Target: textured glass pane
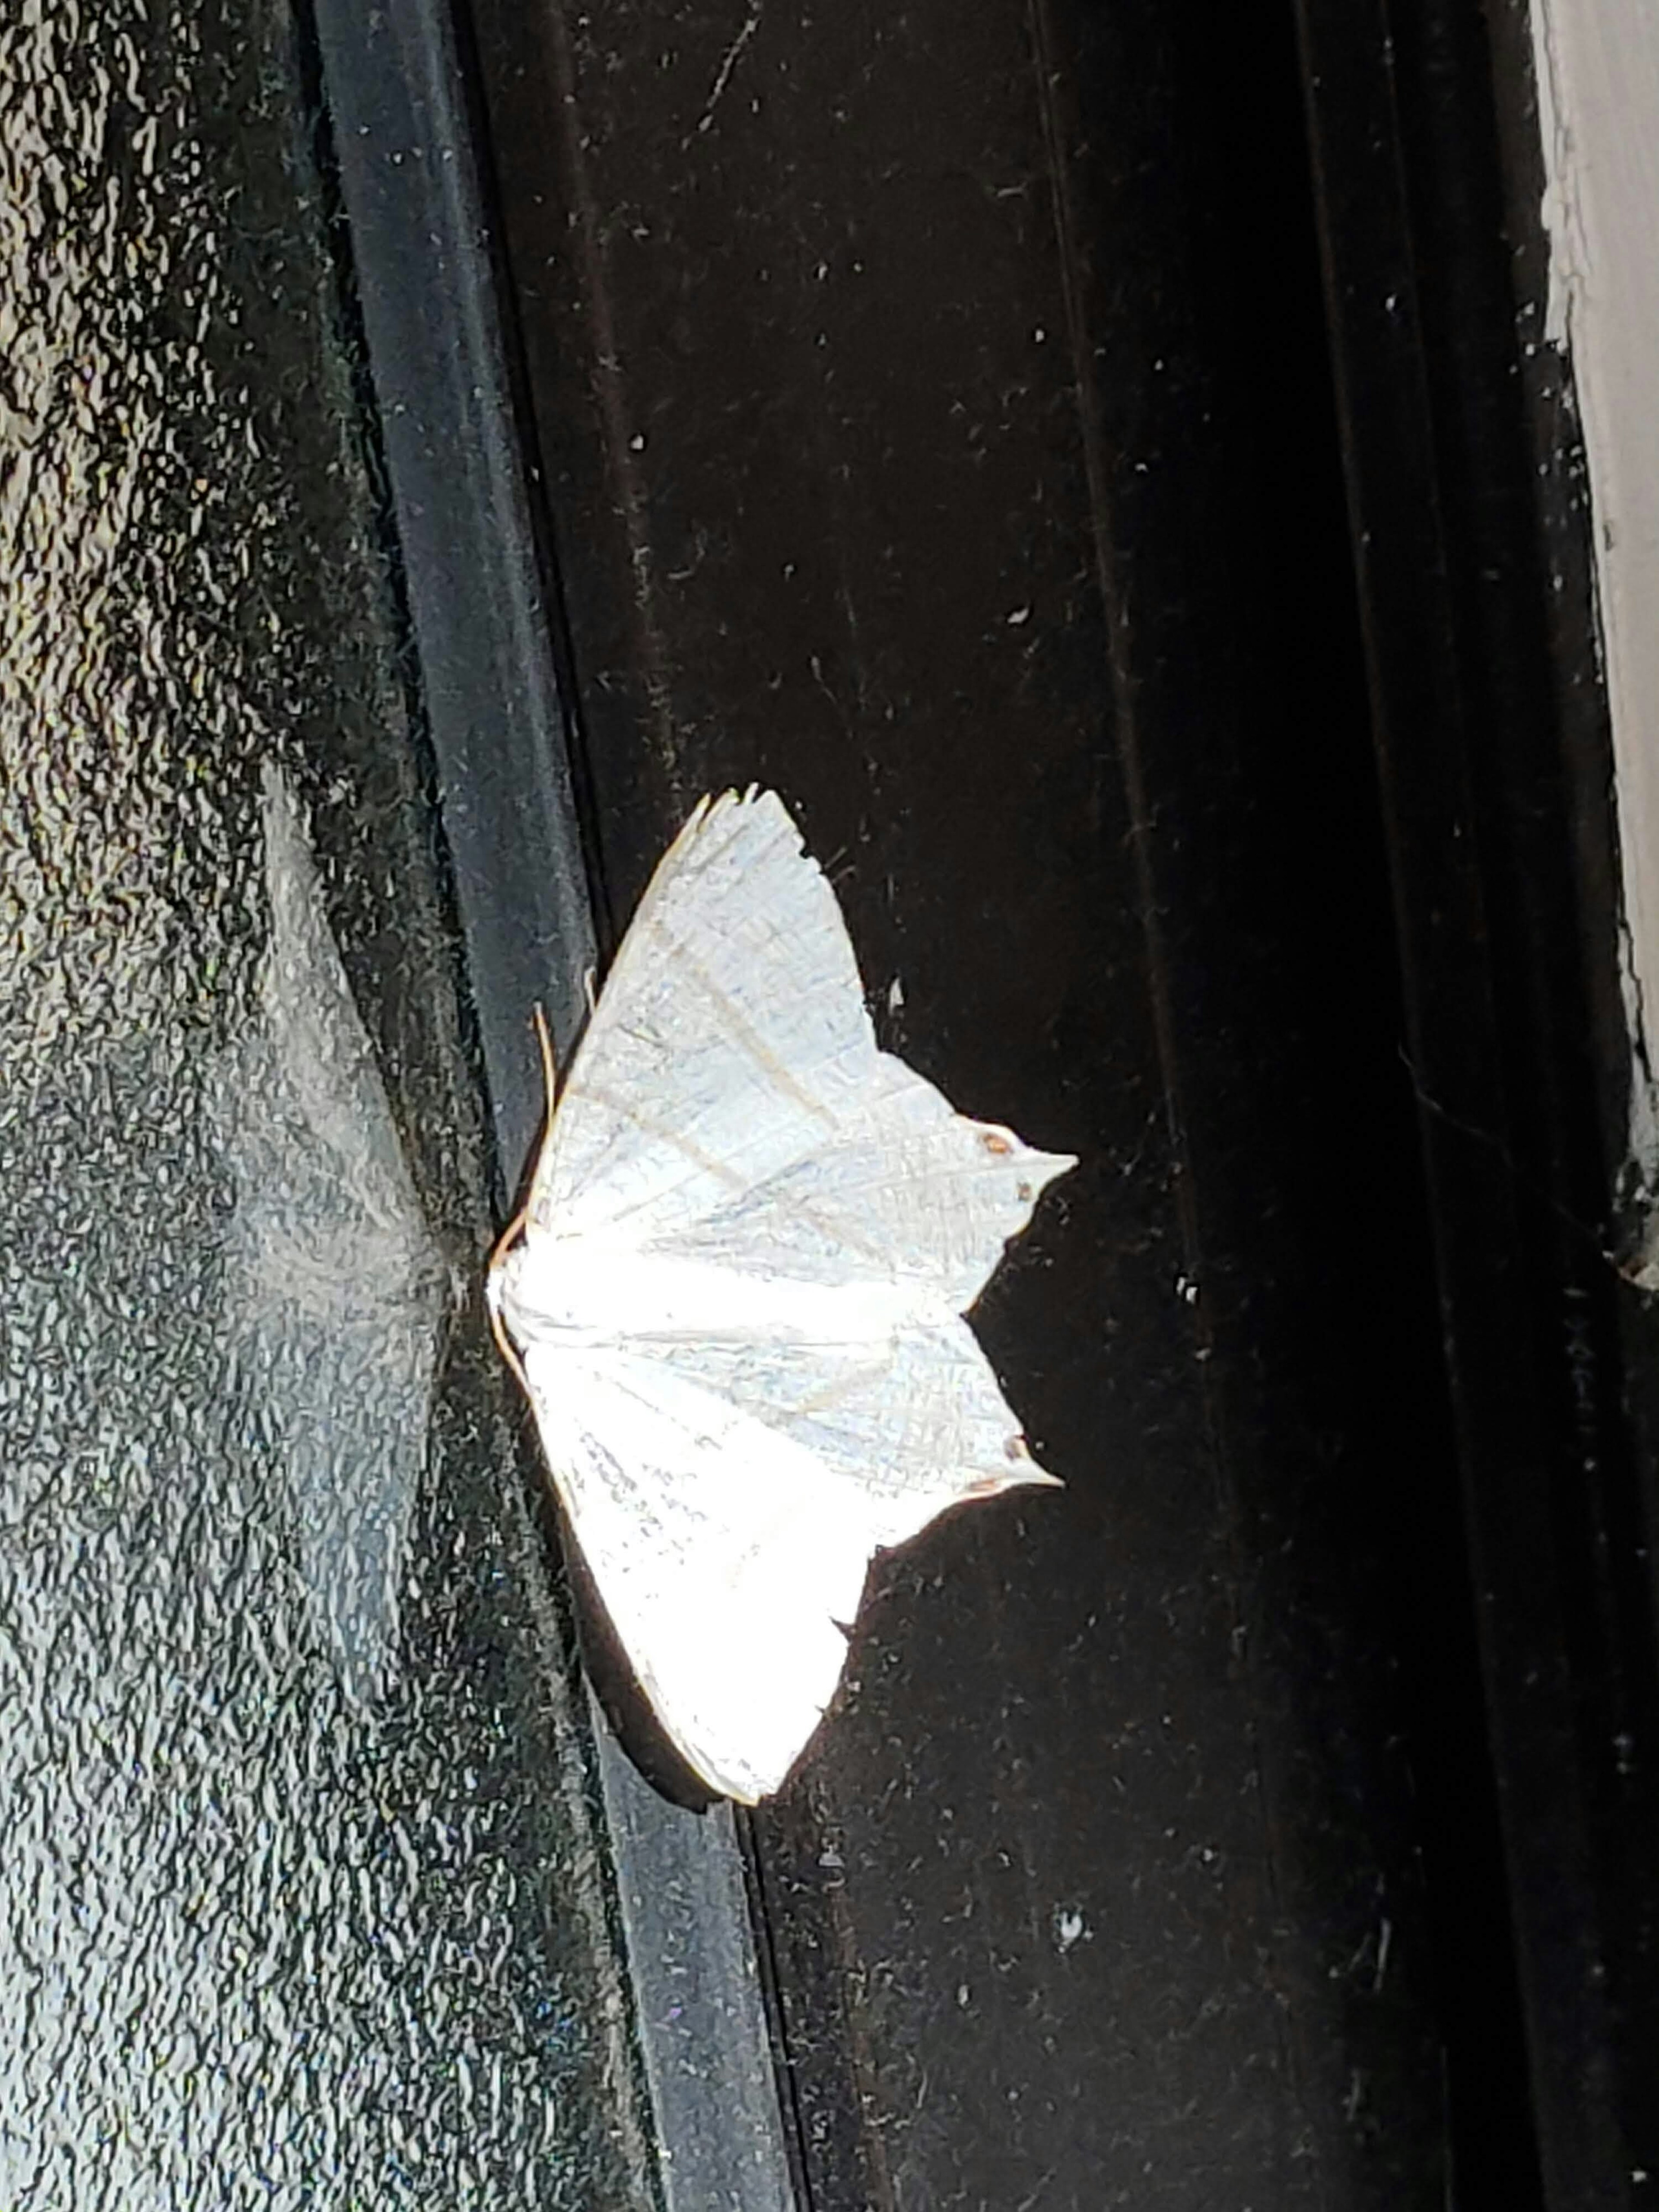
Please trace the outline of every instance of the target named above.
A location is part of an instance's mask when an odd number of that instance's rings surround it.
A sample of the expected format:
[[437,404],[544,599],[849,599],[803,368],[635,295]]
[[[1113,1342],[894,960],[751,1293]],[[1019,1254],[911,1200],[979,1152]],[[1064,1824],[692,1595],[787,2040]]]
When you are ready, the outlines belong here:
[[587,1743],[539,1507],[514,1455],[520,1423],[478,1326],[488,1165],[416,704],[361,431],[363,410],[292,25],[280,9],[101,4],[15,10],[0,33],[0,2203],[35,2207],[630,2207],[650,2201],[623,1982],[610,1937]]

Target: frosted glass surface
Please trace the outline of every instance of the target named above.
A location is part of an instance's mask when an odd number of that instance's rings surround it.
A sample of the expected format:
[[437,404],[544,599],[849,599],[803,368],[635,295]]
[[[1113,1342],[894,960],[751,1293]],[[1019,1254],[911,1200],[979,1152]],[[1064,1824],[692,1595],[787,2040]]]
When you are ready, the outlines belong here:
[[587,1741],[540,1510],[516,1457],[520,1419],[481,1334],[476,1289],[489,1231],[486,1158],[416,708],[360,426],[363,416],[290,25],[280,9],[110,3],[16,11],[0,33],[0,2203],[38,2208],[631,2207],[651,2201],[623,1980],[610,1937]]

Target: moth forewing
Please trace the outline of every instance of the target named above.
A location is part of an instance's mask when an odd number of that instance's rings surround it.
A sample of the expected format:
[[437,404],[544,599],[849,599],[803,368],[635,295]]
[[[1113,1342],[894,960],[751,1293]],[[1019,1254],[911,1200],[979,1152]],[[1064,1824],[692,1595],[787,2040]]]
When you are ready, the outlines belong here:
[[1028,1146],[1010,1130],[957,1115],[937,1089],[876,1043],[848,935],[829,885],[775,794],[756,791],[702,802],[652,878],[558,1097],[543,1024],[550,1115],[525,1210],[495,1249],[487,1289],[493,1326],[531,1400],[553,1480],[612,1625],[670,1741],[710,1788],[749,1800],[779,1788],[833,1697],[870,1559],[963,1501],[1055,1480],[1037,1467],[984,1356],[963,1318],[1048,1183],[1076,1162]]

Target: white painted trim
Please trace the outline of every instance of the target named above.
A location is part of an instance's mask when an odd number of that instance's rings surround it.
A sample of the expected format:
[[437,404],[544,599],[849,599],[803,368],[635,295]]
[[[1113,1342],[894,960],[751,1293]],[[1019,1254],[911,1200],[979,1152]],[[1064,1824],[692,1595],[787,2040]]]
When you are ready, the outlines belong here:
[[1628,1140],[1631,1162],[1650,1197],[1659,1194],[1659,1124],[1643,1038],[1659,1006],[1659,6],[1652,0],[1532,0],[1531,22],[1546,185],[1540,211],[1551,248],[1546,338],[1568,353],[1584,442],[1590,490],[1595,578],[1613,752],[1626,933],[1625,993],[1633,1060]]

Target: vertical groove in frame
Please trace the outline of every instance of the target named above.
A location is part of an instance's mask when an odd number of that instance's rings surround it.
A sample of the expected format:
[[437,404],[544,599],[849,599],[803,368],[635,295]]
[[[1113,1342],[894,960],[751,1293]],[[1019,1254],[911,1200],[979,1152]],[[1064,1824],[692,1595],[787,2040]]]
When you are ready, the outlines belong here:
[[[1077,224],[1054,89],[1058,78],[1048,0],[1027,0],[1038,106],[1048,167],[1070,356],[1073,366],[1078,422],[1089,490],[1097,581],[1111,646],[1110,695],[1132,831],[1131,845],[1140,927],[1148,949],[1149,992],[1171,1152],[1180,1164],[1180,1208],[1185,1260],[1201,1280],[1201,1261],[1168,980],[1170,962],[1161,931],[1150,850],[1151,821],[1127,643],[1127,616],[1123,592],[1109,546],[1108,525],[1111,509],[1103,428],[1093,397],[1090,345],[1076,280]],[[1201,1336],[1206,1328],[1200,1308],[1195,1320]]]
[[[647,517],[647,503],[632,454],[612,310],[605,228],[592,186],[580,129],[580,84],[569,23],[559,0],[546,0],[537,10],[565,126],[552,132],[566,178],[586,300],[593,321],[594,397],[616,486],[634,581],[632,610],[645,677],[645,692],[658,746],[677,799],[676,816],[683,819],[701,793],[687,788],[670,702],[672,688],[666,675],[667,646],[655,604],[654,553]],[[619,918],[611,913],[611,951],[621,935]]]
[[[803,2212],[898,2212],[898,2201],[881,2136],[869,2124],[875,2084],[866,2036],[860,2033],[849,1989],[859,1980],[858,1948],[844,1904],[828,1881],[818,1845],[831,1828],[824,1784],[807,1768],[782,1793],[743,1814],[745,1858],[752,1884],[751,1899],[775,1979],[774,2032],[779,2064],[788,2081],[786,2107],[797,2130],[791,2153],[799,2161]],[[827,2066],[820,2056],[826,2046],[834,2053]],[[811,1809],[805,1820],[797,1816],[803,1802]]]
[[[1541,248],[1534,198],[1537,119],[1514,10],[1401,0],[1349,10],[1297,0],[1355,554],[1362,594],[1423,1152],[1433,1201],[1486,1729],[1474,1809],[1498,1827],[1474,1907],[1475,1968],[1468,1923],[1447,1944],[1455,2079],[1461,2029],[1467,2167],[1509,2204],[1623,2203],[1631,2168],[1650,2164],[1620,2135],[1630,2112],[1651,2110],[1651,2067],[1640,2068],[1622,2121],[1633,2025],[1619,1985],[1647,1879],[1651,1825],[1609,1754],[1626,1694],[1650,1706],[1653,1675],[1645,1578],[1617,1587],[1635,1532],[1621,1528],[1639,1369],[1630,1362],[1634,1307],[1585,1231],[1609,1200],[1593,1098],[1595,1040],[1614,1038],[1616,873],[1596,812],[1608,793],[1582,503],[1560,453],[1571,403],[1539,337]],[[1453,1838],[1454,1899],[1473,1887],[1469,1856]],[[1511,199],[1498,197],[1506,99]]]
[[[562,1045],[575,1027],[592,939],[586,866],[574,831],[564,707],[548,645],[548,624],[483,241],[483,229],[446,15],[433,1],[360,26],[332,0],[310,0],[362,319],[421,676],[504,1162],[523,1155],[540,1113],[539,1081],[526,1028],[529,1008],[556,978],[564,988],[551,1012]],[[498,895],[504,867],[520,870],[513,912]]]
[[[480,875],[477,854],[458,856],[454,840],[457,785],[463,781],[481,670],[444,630],[411,568],[404,526],[430,452],[395,451],[395,416],[408,410],[386,404],[388,306],[371,301],[360,253],[366,233],[388,263],[398,258],[398,217],[374,206],[362,155],[355,180],[343,148],[342,112],[352,92],[379,123],[404,102],[417,112],[422,103],[404,46],[392,63],[354,46],[360,33],[351,21],[330,20],[335,0],[294,0],[293,25],[295,58],[320,190],[332,280],[331,311],[343,326],[351,377],[356,428],[374,492],[378,546],[404,649],[399,673],[410,730],[427,765],[441,826],[433,842],[451,909],[459,924],[458,962],[473,987],[458,991],[466,1043],[484,1091],[498,1181],[509,1188],[513,1104],[504,1107],[502,1044],[479,1006]],[[566,1722],[556,1730],[555,1759],[577,1850],[579,1909],[588,1925],[588,1953],[606,1972],[591,2001],[605,2045],[605,2068],[636,2202],[661,2207],[662,2190],[611,1852],[596,1818],[596,1750],[565,1676]],[[428,167],[449,169],[451,221],[425,233],[433,244],[450,246],[463,270],[468,363],[479,370],[470,393],[474,427],[510,510],[512,493],[498,481],[510,449],[491,347],[488,306],[465,249],[479,240],[456,205],[468,191],[467,137],[443,111],[441,22],[424,18],[416,37],[434,111],[419,118],[453,158]],[[534,605],[514,545],[497,542],[498,562],[513,572],[504,599],[521,644],[533,636]],[[574,1625],[551,1591],[538,1595],[550,1667],[574,1656]],[[592,887],[572,884],[567,852],[555,928],[561,944],[581,927]],[[551,698],[556,737],[564,737],[556,675],[540,699]],[[471,516],[487,539],[498,539],[499,507],[489,516]],[[455,392],[442,388],[424,394],[439,416]],[[428,685],[435,645],[441,693],[434,701]],[[522,669],[532,651],[509,656],[508,665]],[[370,136],[373,123],[359,125],[358,137]],[[447,423],[459,437],[468,423]],[[472,681],[458,682],[458,663]],[[530,1498],[518,1500],[528,1518]]]
[[[1130,844],[1140,930],[1146,945],[1148,995],[1172,1162],[1185,1271],[1201,1285],[1206,1278],[1171,988],[1171,957],[1163,929],[1152,850],[1153,816],[1136,706],[1127,595],[1109,538],[1113,500],[1086,311],[1078,287],[1079,227],[1056,87],[1063,81],[1051,19],[1052,0],[1026,0],[1041,127],[1048,165],[1080,443],[1087,485],[1096,577],[1110,652],[1109,696],[1131,835]],[[1197,1389],[1217,1509],[1224,1520],[1230,1571],[1229,1605],[1235,1649],[1251,1650],[1238,1505],[1212,1378],[1213,1331],[1201,1299],[1189,1311],[1200,1370]],[[1247,1721],[1273,1922],[1282,1915],[1277,1821],[1254,1714]],[[1275,2037],[1293,2095],[1304,2103],[1304,2068],[1285,2004],[1276,2008]],[[1265,1954],[1267,1981],[1277,1988],[1278,1972],[1270,1952]]]
[[[1465,1774],[1489,1774],[1492,1729],[1488,1637],[1482,1625],[1466,1484],[1455,1514],[1462,1566],[1442,1572],[1442,1598],[1468,1606],[1468,1698],[1453,1697],[1444,1747],[1419,1746],[1416,1756],[1426,1816],[1443,1832],[1427,1835],[1428,1884],[1442,1954],[1455,1959],[1471,1942],[1470,1902],[1475,1909],[1474,1940],[1487,1972],[1466,2001],[1458,1973],[1443,1974],[1436,1998],[1443,2029],[1454,2185],[1498,2191],[1507,2212],[1541,2204],[1536,2124],[1528,2094],[1518,1953],[1507,1881],[1490,1879],[1491,1859],[1503,1865],[1506,1846],[1497,1792],[1486,1784],[1473,1822],[1461,1806],[1446,1818],[1449,1759],[1461,1753]],[[1342,75],[1372,56],[1368,84],[1384,83],[1388,126],[1351,119],[1343,143],[1363,146],[1370,164],[1386,164],[1386,183],[1362,195],[1373,212],[1399,205],[1406,191],[1392,109],[1393,32],[1385,9],[1347,13],[1334,38],[1325,32],[1318,0],[1296,0],[1295,13],[1320,264],[1369,702],[1383,819],[1408,1072],[1418,1103],[1418,1135],[1426,1192],[1435,1189],[1443,1102],[1430,1109],[1422,1085],[1420,979],[1409,922],[1412,902],[1399,831],[1401,797],[1390,745],[1399,711],[1385,642],[1395,627],[1412,635],[1415,617],[1395,617],[1380,607],[1366,457],[1358,427],[1364,404],[1349,328],[1353,285],[1343,260],[1342,210],[1354,187],[1340,174],[1326,118],[1347,91]],[[1425,412],[1415,268],[1390,259],[1372,286],[1388,302],[1389,408]],[[1437,727],[1455,726],[1462,710],[1456,677],[1431,649],[1408,672],[1422,719]],[[1443,549],[1437,526],[1403,563],[1414,591],[1438,573]],[[1452,1326],[1443,1221],[1431,1201],[1430,1213],[1443,1336]],[[1478,1863],[1489,1877],[1473,1899],[1460,1901],[1459,1892]],[[1462,1451],[1462,1412],[1449,1391]],[[1451,841],[1471,851],[1460,821]],[[1445,1632],[1435,1638],[1434,1656],[1444,1657]]]
[[[547,1000],[565,1054],[584,1007],[582,978],[593,957],[596,827],[580,787],[548,519],[529,484],[515,408],[514,326],[501,293],[465,70],[465,43],[447,0],[411,0],[408,9],[366,17],[342,0],[299,0],[320,127],[330,133],[336,259],[361,341],[367,434],[376,442],[411,672],[433,763],[484,1085],[503,1185],[532,1146],[544,1103],[529,1026],[530,1006]],[[594,1705],[588,1704],[585,1784],[570,1781],[610,1977],[592,1999],[608,2039],[616,2115],[639,2203],[695,2212],[707,2201],[752,2212],[778,2212],[792,2197],[774,2114],[756,2098],[755,2078],[770,2058],[751,2021],[741,1869],[728,1837],[637,1784]],[[638,1975],[674,1961],[689,1972],[700,1996],[687,2021],[670,2021],[642,2005]],[[696,2136],[677,2145],[662,2119],[665,2087]]]
[[[562,711],[570,793],[600,972],[609,968],[623,931],[606,865],[545,469],[538,459],[523,471],[523,495],[547,619],[548,643]],[[529,377],[519,319],[511,308],[513,287],[502,246],[501,187],[485,108],[476,29],[468,0],[453,0],[450,16],[459,67],[458,94],[468,121],[482,223],[481,250],[486,256],[498,307],[497,327],[506,388],[521,447],[526,453],[537,453]],[[566,1045],[565,1060],[572,1056],[574,1042]]]
[[798,2075],[783,2008],[772,1903],[768,1894],[763,1861],[750,1808],[733,1805],[733,1827],[743,1874],[750,1919],[755,1937],[757,1966],[771,2052],[784,2144],[798,2212],[824,2212],[812,2185]]

